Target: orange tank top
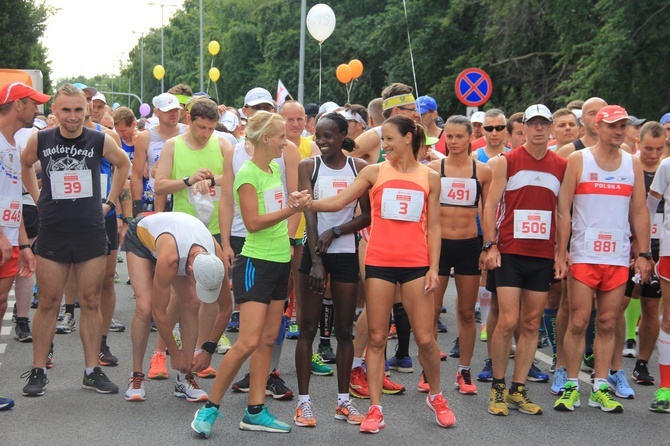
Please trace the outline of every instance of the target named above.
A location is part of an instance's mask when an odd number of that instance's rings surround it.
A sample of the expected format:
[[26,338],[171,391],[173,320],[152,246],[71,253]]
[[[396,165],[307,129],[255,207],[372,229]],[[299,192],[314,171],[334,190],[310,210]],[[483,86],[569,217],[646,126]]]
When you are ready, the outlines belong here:
[[429,168],[421,163],[414,172],[405,174],[397,171],[386,161],[379,164],[379,174],[377,180],[369,192],[372,206],[372,213],[369,242],[365,258],[365,265],[384,267],[424,267],[430,265],[427,243],[426,222],[426,213],[429,190]]

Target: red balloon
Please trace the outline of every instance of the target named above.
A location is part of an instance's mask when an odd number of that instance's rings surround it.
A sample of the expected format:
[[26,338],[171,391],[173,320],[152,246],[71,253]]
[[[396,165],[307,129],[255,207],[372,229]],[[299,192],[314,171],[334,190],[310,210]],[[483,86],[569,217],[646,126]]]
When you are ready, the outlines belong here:
[[341,82],[345,84],[352,80],[352,71],[350,67],[346,64],[342,64],[337,67],[336,72],[337,79]]

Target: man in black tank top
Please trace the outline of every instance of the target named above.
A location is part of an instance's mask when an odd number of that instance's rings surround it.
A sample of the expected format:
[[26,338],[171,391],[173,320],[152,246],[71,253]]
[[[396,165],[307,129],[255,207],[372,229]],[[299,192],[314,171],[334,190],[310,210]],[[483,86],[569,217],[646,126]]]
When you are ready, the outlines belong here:
[[598,142],[598,135],[595,130],[595,118],[599,110],[606,106],[607,102],[600,98],[596,97],[592,97],[585,101],[582,110],[581,121],[585,129],[585,135],[573,143],[564,145],[563,147],[557,147],[557,155],[567,158],[572,153],[577,150],[581,150],[586,147],[592,147]]
[[[101,335],[100,295],[105,267],[106,235],[103,216],[112,209],[125,181],[130,164],[128,157],[109,136],[83,127],[87,107],[86,96],[76,87],[66,83],[56,94],[53,108],[61,126],[32,135],[21,157],[22,171],[26,189],[35,197],[38,193],[36,178],[31,173],[32,166],[39,158],[43,168],[43,182],[38,202],[39,215],[39,240],[36,247],[38,275],[37,282],[40,292],[40,303],[34,319],[33,368],[26,375],[28,381],[22,392],[27,396],[42,396],[46,388],[46,361],[53,338],[59,305],[71,265],[74,265],[81,309],[80,327],[86,367],[82,387],[102,393],[117,393],[118,389],[97,366]],[[116,171],[108,198],[102,203],[100,179],[100,161],[103,156],[115,166]]]

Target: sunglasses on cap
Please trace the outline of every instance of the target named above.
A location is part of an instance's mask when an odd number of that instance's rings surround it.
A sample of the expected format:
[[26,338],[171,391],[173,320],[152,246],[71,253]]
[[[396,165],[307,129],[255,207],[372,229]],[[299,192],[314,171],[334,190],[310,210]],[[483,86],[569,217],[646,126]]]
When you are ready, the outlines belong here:
[[498,132],[502,132],[506,127],[506,125],[499,125],[495,126],[483,126],[483,129],[488,132],[492,132],[494,130]]

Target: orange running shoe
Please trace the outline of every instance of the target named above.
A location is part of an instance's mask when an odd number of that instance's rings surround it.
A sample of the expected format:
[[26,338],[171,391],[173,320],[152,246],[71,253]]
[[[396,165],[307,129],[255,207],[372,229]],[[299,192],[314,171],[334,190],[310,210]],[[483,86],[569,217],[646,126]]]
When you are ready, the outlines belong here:
[[197,373],[197,377],[208,379],[217,377],[216,376],[216,371],[217,370],[210,366],[205,369]]
[[349,390],[352,395],[357,398],[366,399],[370,397],[366,374],[364,368],[360,366],[352,369],[350,375],[350,381]]
[[377,433],[385,427],[385,423],[383,415],[379,407],[377,406],[371,406],[366,415],[364,420],[361,424],[359,428],[360,432],[369,433]]
[[430,389],[430,386],[425,377],[425,373],[423,371],[420,376],[420,380],[416,389],[420,392],[424,393],[428,393]]
[[167,360],[166,354],[163,352],[156,351],[152,357],[149,370],[147,375],[149,379],[153,379],[160,380],[168,378],[168,372],[166,364]]
[[429,409],[435,414],[436,422],[442,427],[448,427],[452,426],[455,422],[455,417],[446,400],[441,393],[434,397],[432,402],[429,394],[426,398],[426,404]]
[[471,376],[470,370],[464,370],[461,372],[457,373],[456,378],[455,386],[459,391],[459,393],[466,395],[474,395],[478,393],[477,387],[473,384]]
[[354,405],[352,401],[348,400],[339,405],[335,408],[335,419],[347,421],[348,424],[357,425],[361,424],[365,418],[358,410]]
[[440,351],[440,360],[443,361],[447,361],[448,356],[447,355],[446,353]]
[[382,394],[392,395],[401,394],[405,392],[405,387],[399,384],[392,381],[388,376],[384,375],[383,380]]
[[397,333],[396,325],[392,323],[389,330],[388,339],[397,339],[398,336]]
[[316,426],[317,421],[313,413],[311,405],[309,402],[303,402],[298,405],[296,409],[294,417],[294,421],[297,426],[304,427],[312,427]]

